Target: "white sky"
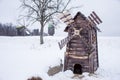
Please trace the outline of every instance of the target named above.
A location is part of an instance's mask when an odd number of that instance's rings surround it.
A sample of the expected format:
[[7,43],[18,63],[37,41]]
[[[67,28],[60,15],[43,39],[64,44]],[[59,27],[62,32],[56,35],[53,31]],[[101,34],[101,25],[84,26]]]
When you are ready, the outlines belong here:
[[0,0],[0,22],[4,23],[8,23],[12,22],[13,24],[16,23],[16,20],[20,11],[18,10],[20,5],[20,4],[19,0]]
[[[78,10],[79,9],[72,11],[74,12],[70,12],[75,15],[76,13],[76,12],[80,11],[87,16],[93,11],[95,11],[102,20],[104,22],[99,26],[98,27],[102,30],[102,34],[101,32],[100,35],[111,36],[109,35],[114,36],[120,36],[120,0],[73,0],[72,4],[71,4],[72,6],[77,5],[82,5],[82,7]],[[19,0],[0,0],[0,22],[5,23],[9,23],[11,22],[16,25],[17,24],[16,21],[20,13],[21,13],[19,9],[18,11],[20,4]]]

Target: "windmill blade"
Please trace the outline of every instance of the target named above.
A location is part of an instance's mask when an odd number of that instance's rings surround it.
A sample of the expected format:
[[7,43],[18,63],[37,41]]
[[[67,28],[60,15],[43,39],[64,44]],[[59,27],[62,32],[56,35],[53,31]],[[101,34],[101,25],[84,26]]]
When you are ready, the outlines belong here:
[[102,24],[102,21],[97,15],[94,11],[89,15],[91,16],[88,16],[88,20],[90,21],[90,26],[94,27],[94,28],[100,32],[102,31],[97,27],[97,23],[99,25],[101,22]]
[[88,16],[89,21],[90,21],[94,24],[96,25],[102,23],[102,21],[94,11],[89,15],[91,16]]
[[93,18],[94,22],[97,22],[95,23],[100,24],[97,18],[92,14],[89,15]]
[[96,24],[93,19],[89,16],[88,15],[88,20],[96,26]]
[[74,37],[67,36],[67,37],[63,39],[59,42],[58,42],[60,50],[61,49]]
[[27,28],[25,28],[27,33],[32,34],[31,31]]
[[92,12],[94,16],[95,16],[100,23],[102,23],[102,21],[97,15],[94,11]]
[[70,13],[68,12],[64,12],[61,14],[59,14],[59,18],[66,24],[68,25],[74,22],[74,21]]

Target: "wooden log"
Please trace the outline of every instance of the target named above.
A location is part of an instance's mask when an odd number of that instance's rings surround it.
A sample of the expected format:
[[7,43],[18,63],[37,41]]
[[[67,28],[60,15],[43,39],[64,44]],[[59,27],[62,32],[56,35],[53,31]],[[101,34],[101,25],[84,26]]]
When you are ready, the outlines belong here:
[[71,50],[76,51],[85,51],[85,49],[83,48],[69,48],[70,51],[73,51]]
[[81,51],[78,52],[74,51],[69,51],[69,54],[72,54],[78,56],[82,56],[87,55],[89,54],[84,51],[79,52]]
[[76,59],[88,59],[88,56],[81,56],[69,55],[69,57]]
[[69,42],[71,43],[75,43],[82,44],[82,41],[75,39],[73,39]]
[[79,48],[83,47],[84,44],[80,44],[72,43],[68,46],[72,47]]
[[[70,57],[68,61],[68,63],[72,64],[79,63],[77,64],[82,64],[82,66],[87,66],[88,64],[88,58],[84,59],[82,58],[78,58]],[[83,55],[82,57],[84,57]]]

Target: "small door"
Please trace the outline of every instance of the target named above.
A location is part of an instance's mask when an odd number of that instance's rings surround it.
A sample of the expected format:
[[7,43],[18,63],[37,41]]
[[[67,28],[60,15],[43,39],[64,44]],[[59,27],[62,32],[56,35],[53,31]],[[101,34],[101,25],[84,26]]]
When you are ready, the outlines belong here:
[[82,74],[82,66],[80,64],[76,64],[74,65],[74,69],[73,73],[76,74]]

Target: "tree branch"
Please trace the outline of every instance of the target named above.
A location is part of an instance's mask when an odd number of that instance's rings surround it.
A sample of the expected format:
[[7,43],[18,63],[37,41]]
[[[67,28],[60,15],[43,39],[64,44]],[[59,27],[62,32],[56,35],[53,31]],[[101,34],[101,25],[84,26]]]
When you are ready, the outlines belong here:
[[67,4],[65,6],[62,11],[62,12],[66,9],[68,5],[71,1],[72,0],[68,0]]

